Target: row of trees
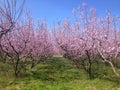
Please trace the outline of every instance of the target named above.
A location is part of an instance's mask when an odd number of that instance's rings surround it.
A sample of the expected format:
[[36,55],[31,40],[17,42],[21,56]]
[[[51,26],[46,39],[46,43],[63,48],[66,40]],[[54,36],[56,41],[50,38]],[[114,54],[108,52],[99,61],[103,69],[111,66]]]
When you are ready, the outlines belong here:
[[[97,16],[97,14],[94,8],[92,8],[88,11],[85,3],[84,3],[82,8],[78,7],[78,9],[73,11],[75,17],[75,21],[74,24],[70,23],[71,22],[67,19],[61,23],[59,23],[57,27],[53,27],[53,33],[51,34],[47,27],[45,22],[43,21],[38,21],[38,25],[36,25],[35,26],[31,16],[28,12],[25,17],[24,20],[20,20],[20,16],[22,16],[23,7],[24,5],[24,0],[19,9],[17,11],[17,1],[15,0],[4,0],[0,6],[0,58],[1,62],[8,63],[9,63],[13,66],[15,75],[17,77],[22,69],[26,70],[26,66],[31,63],[31,68],[32,68],[36,65],[42,61],[43,61],[55,54],[58,53],[69,59],[78,68],[83,68],[88,74],[90,78],[93,78],[92,73],[92,67],[96,61],[99,65],[99,61],[107,62],[111,67],[113,71],[116,75],[118,77],[120,77],[120,75],[118,69],[118,63],[116,63],[119,57],[120,53],[120,33],[119,24],[120,18],[111,16],[110,12],[108,10],[106,16],[101,18]],[[53,35],[52,37],[50,36]]]
[[18,10],[15,9],[19,8],[15,6],[17,6],[17,0],[4,0],[3,2],[1,1],[3,3],[3,7],[1,4],[0,10],[1,14],[0,12],[0,57],[2,62],[11,64],[13,67],[15,76],[17,77],[20,73],[21,70],[26,70],[26,66],[29,64],[31,64],[31,68],[32,68],[37,64],[44,60],[53,55],[53,46],[51,38],[49,33],[45,22],[38,21],[38,25],[35,26],[32,19],[31,15],[28,12],[24,18],[24,20],[19,17],[22,16],[23,7],[24,5],[24,1]]
[[84,3],[83,3],[83,7],[78,7],[78,9],[74,9],[73,11],[75,18],[75,22],[73,25],[69,20],[65,20],[63,23],[59,24],[59,28],[54,28],[54,33],[56,42],[60,49],[61,53],[64,57],[69,59],[77,68],[83,68],[88,74],[91,80],[93,78],[92,71],[92,67],[94,64],[95,63],[99,64],[99,61],[102,62],[106,63],[110,65],[113,71],[117,77],[120,77],[120,73],[118,69],[118,65],[117,61],[119,60],[120,52],[120,27],[119,29],[120,18],[118,17],[113,17],[108,10],[105,17],[98,17],[95,9],[93,8],[91,8],[88,12],[87,7],[88,6]]

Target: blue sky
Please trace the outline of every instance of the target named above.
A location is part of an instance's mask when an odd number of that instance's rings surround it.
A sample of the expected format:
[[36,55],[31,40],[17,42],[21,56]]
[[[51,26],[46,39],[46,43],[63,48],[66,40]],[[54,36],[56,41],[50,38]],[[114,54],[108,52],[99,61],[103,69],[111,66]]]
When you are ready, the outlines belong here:
[[120,16],[120,0],[26,0],[26,6],[30,11],[32,14],[33,18],[38,19],[44,20],[45,19],[48,25],[48,26],[52,26],[57,20],[60,21],[61,21],[65,18],[69,18],[71,21],[75,18],[74,17],[72,13],[72,9],[74,8],[76,8],[79,6],[77,5],[82,5],[83,2],[87,3],[88,7],[92,7],[96,8],[97,12],[98,15],[100,16],[104,16],[106,12],[106,9],[109,9],[112,14],[112,15],[116,15]]

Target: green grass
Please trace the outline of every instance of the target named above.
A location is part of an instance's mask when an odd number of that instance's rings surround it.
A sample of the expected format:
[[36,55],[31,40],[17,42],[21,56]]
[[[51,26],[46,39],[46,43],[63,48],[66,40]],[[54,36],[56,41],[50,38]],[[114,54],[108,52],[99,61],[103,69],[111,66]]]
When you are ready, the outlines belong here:
[[[113,79],[114,75],[111,72],[110,68],[106,68],[108,72],[109,73],[105,75],[107,75],[106,78],[96,78],[92,80],[89,80],[88,76],[86,74],[83,69],[79,70],[77,69],[70,64],[69,61],[63,58],[58,56],[55,56],[49,59],[45,62],[36,66],[36,67],[26,72],[25,77],[14,78],[12,68],[11,66],[1,63],[0,64],[0,90],[119,90],[120,86],[119,80],[118,79],[118,83],[116,78]],[[99,70],[98,70],[99,72],[101,71]],[[97,72],[96,70],[95,74]],[[105,70],[105,67],[104,68]]]

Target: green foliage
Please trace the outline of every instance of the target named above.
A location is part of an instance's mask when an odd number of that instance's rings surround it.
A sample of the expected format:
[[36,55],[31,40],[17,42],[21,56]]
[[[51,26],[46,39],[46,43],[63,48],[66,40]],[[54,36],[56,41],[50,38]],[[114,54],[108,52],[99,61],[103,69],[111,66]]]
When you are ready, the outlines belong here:
[[48,59],[45,63],[44,61],[44,64],[40,64],[30,71],[29,73],[32,77],[32,78],[48,81],[57,81],[55,82],[62,81],[67,81],[73,79],[77,78],[76,79],[80,78],[81,74],[79,74],[83,72],[80,72],[80,70],[73,68],[69,62],[70,61],[68,61],[63,58],[62,58],[55,57],[53,58]]
[[[12,70],[12,67],[8,64],[0,63],[0,70],[2,70],[0,75],[0,89],[3,90],[117,90],[119,87],[120,89],[120,80],[114,76],[110,67],[105,65],[104,63],[100,63],[98,64],[94,63],[92,70],[93,70],[93,74],[96,79],[90,80],[88,78],[84,70],[82,69],[78,69],[71,65],[69,61],[61,57],[53,57],[51,58],[50,58],[43,63],[39,64],[33,68],[28,70],[27,71],[25,74],[26,76],[24,77],[14,78]],[[4,72],[4,70],[9,70],[9,75],[11,72],[11,76],[10,77],[6,77],[2,72]]]
[[110,75],[113,75],[113,73],[110,67],[105,65],[104,63],[100,62],[97,64],[98,63],[93,63],[92,72],[94,78],[100,78],[100,79]]

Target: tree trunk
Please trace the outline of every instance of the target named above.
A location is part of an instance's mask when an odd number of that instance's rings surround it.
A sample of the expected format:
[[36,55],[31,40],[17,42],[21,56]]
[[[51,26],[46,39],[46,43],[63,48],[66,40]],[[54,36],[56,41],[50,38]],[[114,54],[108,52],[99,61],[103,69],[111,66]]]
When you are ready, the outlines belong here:
[[110,65],[114,73],[117,77],[120,77],[120,75],[115,68],[112,62],[111,62],[107,60],[105,61],[108,62]]
[[19,67],[18,69],[19,64],[19,60],[18,58],[15,64],[14,71],[15,77],[18,77],[19,71]]
[[89,63],[88,68],[87,72],[88,71],[89,78],[92,79],[93,78],[92,71],[92,62],[90,56],[89,51],[86,50],[86,54],[88,59],[88,65]]

